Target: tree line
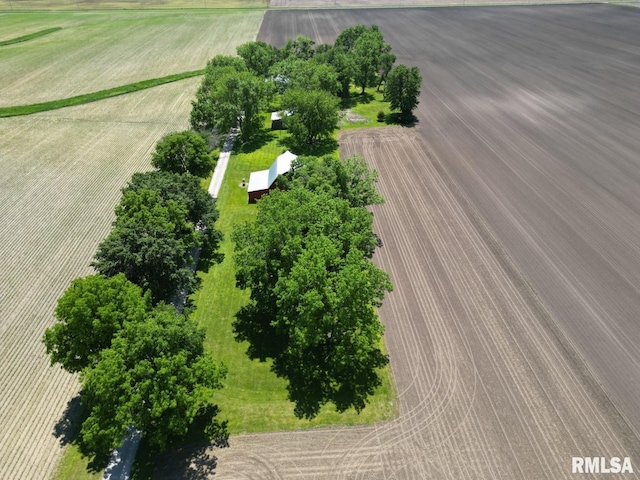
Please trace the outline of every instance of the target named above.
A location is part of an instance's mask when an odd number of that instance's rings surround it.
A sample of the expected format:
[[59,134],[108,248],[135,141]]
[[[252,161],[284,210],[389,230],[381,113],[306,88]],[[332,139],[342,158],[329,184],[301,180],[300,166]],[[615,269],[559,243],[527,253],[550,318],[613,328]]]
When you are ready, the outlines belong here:
[[284,125],[298,145],[311,144],[331,135],[338,122],[338,113],[341,102],[349,98],[351,85],[361,88],[361,94],[368,87],[376,86],[378,91],[384,83],[384,100],[390,102],[390,109],[399,111],[403,120],[409,120],[418,102],[422,78],[417,68],[403,65],[394,66],[396,58],[377,26],[358,25],[341,31],[333,45],[326,44],[316,45],[314,41],[301,35],[289,41],[280,49],[259,41],[245,43],[237,48],[237,57],[217,56],[208,62],[203,80],[197,92],[190,118],[191,127],[197,131],[209,131],[215,129],[224,132],[237,126],[241,129],[241,139],[246,142],[261,129],[261,114],[275,99],[281,110],[294,114],[284,116]]
[[44,332],[43,341],[52,364],[59,364],[67,371],[80,374],[81,400],[85,413],[76,441],[84,453],[104,464],[112,449],[119,445],[130,426],[140,430],[152,449],[160,451],[185,436],[196,419],[204,425],[205,434],[216,441],[224,441],[227,435],[225,423],[216,420],[217,408],[211,401],[213,391],[220,388],[227,372],[225,367],[215,362],[204,350],[204,331],[189,318],[189,309],[182,310],[180,298],[194,292],[199,286],[193,255],[197,251],[201,252],[197,268],[203,271],[219,260],[218,247],[222,237],[214,225],[218,217],[215,201],[200,185],[200,177],[208,175],[215,165],[216,157],[205,139],[190,130],[166,135],[158,143],[150,161],[156,170],[135,174],[123,189],[120,203],[116,207],[112,231],[99,246],[92,264],[97,274],[74,280],[58,301],[54,314],[58,322]]

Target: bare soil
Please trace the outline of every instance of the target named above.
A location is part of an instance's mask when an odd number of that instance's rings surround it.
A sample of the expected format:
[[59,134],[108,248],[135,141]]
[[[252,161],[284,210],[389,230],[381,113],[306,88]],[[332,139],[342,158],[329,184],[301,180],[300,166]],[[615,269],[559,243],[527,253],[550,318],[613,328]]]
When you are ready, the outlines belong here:
[[258,38],[278,45],[300,33],[330,43],[343,28],[359,23],[379,25],[401,63],[419,66],[424,79],[416,127],[351,131],[340,138],[343,156],[360,152],[381,175],[380,188],[388,203],[374,209],[376,230],[383,243],[374,260],[391,274],[396,287],[380,311],[400,403],[399,419],[376,426],[232,437],[230,449],[208,452],[217,457],[216,478],[307,478],[420,479],[501,478],[550,479],[571,478],[572,456],[631,457],[635,472],[623,478],[637,478],[640,467],[640,348],[640,155],[640,29],[640,10],[610,5],[335,11],[267,12]]

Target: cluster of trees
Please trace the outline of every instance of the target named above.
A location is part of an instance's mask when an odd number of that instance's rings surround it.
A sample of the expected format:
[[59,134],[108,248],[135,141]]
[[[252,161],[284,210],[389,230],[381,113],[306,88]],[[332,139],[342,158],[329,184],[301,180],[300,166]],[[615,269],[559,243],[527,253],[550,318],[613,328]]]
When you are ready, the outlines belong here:
[[218,249],[222,234],[213,227],[218,215],[214,200],[200,185],[199,175],[208,175],[216,162],[207,143],[200,135],[188,131],[166,135],[156,146],[151,162],[158,170],[135,174],[123,190],[112,231],[100,245],[92,263],[98,274],[74,280],[59,300],[55,310],[56,324],[45,331],[43,341],[52,364],[59,364],[70,373],[79,373],[82,386],[81,401],[86,413],[79,434],[79,442],[85,453],[102,460],[120,443],[130,427],[140,430],[152,448],[163,450],[172,440],[184,437],[195,419],[203,420],[208,435],[220,439],[226,435],[225,424],[214,419],[218,409],[211,402],[213,390],[220,388],[226,373],[225,367],[215,363],[204,351],[204,333],[182,310],[181,298],[198,287],[193,255],[200,251],[199,269],[206,269],[219,258]]
[[256,220],[234,230],[236,274],[237,286],[250,289],[250,302],[238,312],[233,326],[237,341],[249,342],[248,355],[253,359],[272,360],[272,372],[286,380],[289,397],[295,404],[294,412],[298,417],[313,418],[325,403],[333,403],[340,412],[352,407],[358,412],[364,408],[368,398],[380,384],[379,369],[389,362],[381,350],[383,329],[375,310],[392,287],[388,275],[370,261],[378,241],[372,230],[372,216],[365,206],[383,202],[375,188],[377,174],[368,169],[362,158],[356,157],[342,161],[332,158],[301,157],[297,160],[289,177],[281,182],[281,187],[259,201]]
[[237,48],[238,57],[217,56],[208,63],[205,75],[196,95],[191,116],[191,126],[196,130],[225,130],[239,125],[245,142],[260,129],[260,113],[277,95],[282,109],[295,113],[284,118],[285,126],[298,144],[315,142],[330,135],[337,125],[340,100],[349,98],[351,85],[358,86],[365,94],[365,88],[385,84],[385,100],[391,102],[391,110],[399,110],[403,117],[410,117],[413,109],[417,106],[421,80],[418,69],[401,65],[394,67],[396,58],[377,26],[356,25],[341,32],[333,45],[317,45],[310,39],[300,35],[279,49],[260,41],[245,43]]

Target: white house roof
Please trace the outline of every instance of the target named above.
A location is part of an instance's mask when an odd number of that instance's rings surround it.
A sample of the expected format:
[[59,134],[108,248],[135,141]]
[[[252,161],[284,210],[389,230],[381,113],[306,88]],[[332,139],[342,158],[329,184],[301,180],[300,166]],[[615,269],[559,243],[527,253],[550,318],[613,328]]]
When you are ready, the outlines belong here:
[[250,192],[263,190],[267,190],[270,186],[268,181],[269,175],[269,170],[264,170],[262,171],[251,172],[248,187],[248,191]]
[[297,155],[293,154],[288,150],[276,158],[268,170],[252,172],[250,176],[248,188],[249,192],[268,189],[272,186],[278,176],[288,172],[290,170],[292,161],[296,159]]

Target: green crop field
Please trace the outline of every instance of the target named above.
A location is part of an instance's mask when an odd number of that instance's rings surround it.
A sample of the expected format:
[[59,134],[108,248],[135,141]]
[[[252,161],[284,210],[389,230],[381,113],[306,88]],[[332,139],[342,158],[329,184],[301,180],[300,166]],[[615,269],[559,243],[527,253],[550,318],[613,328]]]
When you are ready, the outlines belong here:
[[2,87],[0,91],[0,107],[31,104],[71,97],[141,81],[204,68],[207,61],[216,54],[234,54],[237,45],[254,39],[263,15],[262,11],[211,10],[201,11],[194,10],[174,11],[58,12],[8,13],[0,15],[0,41],[6,41],[50,28],[61,27],[60,30],[26,41],[0,47],[0,65],[2,69]]

